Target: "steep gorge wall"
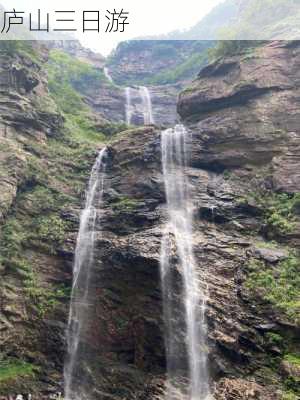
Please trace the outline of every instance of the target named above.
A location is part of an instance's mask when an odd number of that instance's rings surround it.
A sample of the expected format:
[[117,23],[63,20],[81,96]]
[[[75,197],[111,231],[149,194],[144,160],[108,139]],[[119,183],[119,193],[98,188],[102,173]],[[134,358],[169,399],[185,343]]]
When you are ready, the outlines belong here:
[[[191,165],[188,171],[194,203],[194,246],[198,272],[207,283],[210,294],[207,313],[212,384],[216,384],[215,399],[296,399],[299,368],[297,364],[299,324],[296,297],[299,233],[299,74],[300,48],[298,43],[271,42],[249,54],[219,61],[204,69],[192,86],[180,95],[178,111],[187,127],[192,131]],[[9,137],[5,137],[7,121],[1,139],[5,146],[1,153],[1,167],[12,167],[11,192],[3,190],[2,250],[17,242],[18,246],[1,260],[1,356],[13,364],[17,357],[40,368],[28,374],[0,386],[5,394],[19,389],[37,394],[53,392],[62,388],[63,337],[68,306],[67,289],[70,285],[73,254],[78,226],[79,210],[83,203],[83,189],[99,145],[73,143],[63,131],[59,113],[49,113],[49,108],[42,121],[55,119],[56,123],[47,127],[32,128],[25,117]],[[159,270],[160,247],[166,211],[160,152],[160,131],[153,126],[129,130],[118,135],[108,147],[109,158],[103,204],[97,223],[96,265],[94,280],[94,318],[87,330],[88,349],[94,360],[88,384],[95,386],[95,399],[153,399],[162,394],[165,375],[162,310]],[[2,95],[6,103],[18,109],[21,97],[30,107],[26,116],[36,112],[36,93],[8,84]],[[35,76],[47,97],[46,78],[34,63],[26,74],[37,68]],[[31,159],[29,179],[19,173]],[[9,174],[6,170],[1,186],[6,188]],[[56,293],[55,298],[44,296],[48,291]],[[10,120],[20,121],[19,112]],[[21,65],[29,61],[22,59],[17,61]],[[32,307],[43,304],[42,310]],[[41,215],[51,220],[40,220]],[[9,158],[7,149],[13,149]]]
[[[296,339],[299,332],[299,280],[299,217],[298,206],[300,186],[299,175],[299,146],[300,142],[299,123],[299,42],[271,42],[246,54],[219,61],[202,70],[193,85],[181,94],[177,110],[193,134],[191,165],[201,174],[198,212],[200,218],[198,231],[204,231],[206,238],[204,245],[196,246],[196,254],[206,253],[204,265],[211,291],[208,319],[210,326],[210,337],[215,345],[220,375],[236,374],[244,378],[254,377],[258,384],[275,386],[265,392],[253,386],[258,398],[274,398],[282,396],[275,390],[281,383],[284,392],[297,387],[299,368],[294,364],[288,369],[289,353],[299,354],[299,343]],[[224,379],[219,392],[239,398],[247,398],[242,388],[250,388],[252,384],[239,381],[229,383]],[[210,228],[203,230],[204,219]],[[289,386],[289,379],[295,383]]]
[[[161,50],[153,61],[149,55],[144,59],[144,51],[139,45],[136,50],[133,43],[134,52],[129,52],[123,61],[122,54],[116,58],[113,72],[108,60],[100,55],[82,47],[78,41],[71,40],[69,41],[55,41],[47,43],[47,47],[50,51],[48,67],[51,74],[50,88],[57,89],[58,84],[62,86],[67,82],[75,97],[80,97],[82,102],[88,107],[93,115],[94,125],[99,128],[107,123],[126,124],[126,97],[125,90],[127,82],[122,80],[110,81],[104,73],[104,68],[108,68],[110,74],[116,72],[127,74],[124,68],[129,59],[133,66],[128,84],[131,88],[132,95],[133,125],[143,125],[143,105],[139,89],[143,82],[139,78],[139,70],[145,74],[149,74],[149,66],[153,64],[159,69],[168,65],[167,61]],[[176,106],[178,95],[184,84],[184,79],[169,84],[164,82],[160,84],[153,83],[148,85],[149,92],[151,96],[154,119],[157,126],[166,126],[173,125],[177,119]],[[178,59],[185,58],[175,51],[170,61],[172,65],[178,63]],[[190,56],[192,44],[187,42],[188,51],[185,57]],[[162,45],[158,42],[154,42],[154,49]],[[63,96],[62,89],[58,89],[59,95]],[[185,78],[189,80],[196,72]],[[198,68],[197,63],[193,63],[194,69]],[[74,99],[74,109],[78,105]]]
[[[190,179],[194,202],[194,245],[198,271],[207,283],[210,294],[207,311],[211,377],[216,386],[215,395],[217,399],[269,399],[296,398],[299,369],[297,363],[299,327],[297,297],[299,293],[299,256],[297,248],[299,241],[299,189],[298,170],[299,154],[298,65],[300,56],[298,43],[272,42],[247,54],[220,61],[204,69],[192,86],[181,94],[177,110],[192,133]],[[115,385],[100,383],[108,397],[153,398],[153,393],[162,392],[161,382],[164,378],[161,308],[158,271],[161,236],[166,213],[160,158],[160,133],[154,129],[145,128],[126,133],[110,146],[111,167],[108,172],[103,214],[99,228],[101,232],[98,248],[99,276],[98,284],[104,294],[98,298],[107,311],[99,320],[99,327],[110,326],[109,333],[101,330],[100,343],[110,341],[111,354],[101,353],[101,365],[109,365],[113,361],[115,374],[111,378]],[[135,378],[145,374],[149,385],[138,384],[128,387],[121,373],[129,367]]]
[[78,227],[78,216],[86,181],[96,153],[95,145],[75,142],[64,126],[64,119],[48,92],[46,74],[42,67],[48,57],[48,51],[43,47],[22,42],[12,43],[6,48],[1,46],[0,67],[1,124],[0,137],[0,217],[1,221],[0,244],[1,253],[0,266],[0,394],[4,395],[22,393],[45,394],[54,392],[61,387],[64,352],[64,336],[71,282],[73,253]]

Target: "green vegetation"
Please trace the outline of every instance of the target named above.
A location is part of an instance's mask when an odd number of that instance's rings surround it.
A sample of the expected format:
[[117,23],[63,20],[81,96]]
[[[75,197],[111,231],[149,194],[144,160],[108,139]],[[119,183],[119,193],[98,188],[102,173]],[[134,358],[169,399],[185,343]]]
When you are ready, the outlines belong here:
[[30,387],[32,391],[32,384],[37,380],[37,376],[40,371],[40,367],[31,363],[25,361],[21,359],[11,358],[6,358],[0,355],[0,391],[2,396],[8,395],[12,393],[21,392],[24,390],[26,393]]
[[139,203],[137,200],[128,198],[129,197],[122,196],[117,200],[113,202],[112,207],[114,211],[118,212],[122,213],[120,212],[132,211],[136,209],[139,204]]
[[246,286],[263,299],[271,304],[285,315],[290,321],[299,325],[300,323],[300,259],[296,254],[291,254],[287,259],[282,261],[275,266],[267,266],[261,261],[253,260],[248,267],[250,271],[246,282]]
[[282,398],[280,399],[285,400],[298,400],[299,398],[297,394],[293,393],[294,392],[287,391],[282,394]]
[[7,272],[17,274],[23,281],[24,289],[24,293],[28,301],[28,306],[34,308],[39,316],[41,317],[56,306],[58,300],[65,296],[60,288],[46,288],[41,286],[39,282],[31,261],[26,258],[24,251],[29,247],[33,245],[38,246],[40,251],[52,254],[56,252],[58,246],[62,243],[65,233],[65,223],[53,214],[49,217],[21,218],[18,220],[15,218],[9,218],[3,228],[0,247],[1,255],[1,264],[5,266]]
[[295,211],[298,209],[300,200],[300,194],[288,195],[290,194],[281,193],[283,194],[273,194],[269,196],[263,198],[263,201],[265,209],[265,219],[267,224],[275,233],[283,235],[292,232],[294,227],[295,217]]
[[[22,247],[29,244],[37,246],[52,254],[56,252],[63,240],[69,223],[61,218],[61,213],[68,205],[79,201],[75,197],[77,193],[72,193],[68,194],[63,192],[67,183],[74,182],[74,190],[78,185],[78,191],[82,192],[86,175],[90,168],[90,162],[86,157],[85,147],[74,150],[67,148],[55,141],[50,141],[47,150],[41,147],[41,151],[47,151],[48,160],[47,169],[41,158],[35,155],[29,157],[25,174],[26,184],[20,191],[15,209],[16,217],[9,218],[3,228],[0,245],[2,258],[7,260],[10,265],[15,258],[22,253]],[[39,152],[39,144],[34,145],[35,152]],[[76,156],[80,150],[83,152],[77,160]],[[19,209],[26,212],[18,213]],[[52,150],[52,144],[55,144]]]
[[[15,343],[11,354],[23,354],[40,359],[40,349],[34,348],[33,353],[27,345],[45,318],[50,318],[58,311],[63,310],[66,302],[70,295],[70,288],[60,284],[55,279],[51,279],[57,268],[64,262],[59,252],[64,251],[63,244],[68,243],[78,229],[78,221],[76,211],[82,203],[83,193],[93,163],[97,154],[97,148],[95,144],[125,128],[125,124],[113,124],[103,121],[103,131],[99,132],[100,120],[95,121],[78,90],[84,90],[85,83],[94,84],[100,81],[99,72],[83,63],[74,63],[69,56],[60,56],[51,64],[50,81],[51,97],[46,95],[36,100],[39,112],[50,113],[60,111],[65,119],[65,126],[61,132],[57,123],[57,135],[44,141],[41,133],[41,138],[24,134],[19,141],[12,137],[4,138],[1,145],[2,155],[0,176],[18,187],[12,206],[10,202],[10,186],[4,194],[5,218],[2,222],[0,233],[0,269],[5,278],[1,284],[1,294],[7,303],[7,314],[3,315],[3,324],[9,324],[16,320],[25,326],[20,339],[20,343]],[[38,380],[37,373],[38,369],[30,364],[12,359],[4,362],[0,361],[0,392],[15,390],[34,386]],[[25,51],[27,44],[23,47],[19,42],[10,42],[5,51],[15,56]],[[32,70],[37,71],[39,67],[24,62]],[[21,57],[14,57],[18,63],[23,67]],[[45,114],[47,122],[50,115]],[[61,63],[60,68],[55,62]]]
[[20,196],[19,201],[25,209],[29,209],[26,211],[31,214],[41,215],[45,212],[52,211],[58,211],[61,206],[69,199],[68,196],[50,189],[50,188],[37,184],[33,189]]
[[[268,332],[264,335],[265,339],[266,350],[271,350],[267,354],[266,360],[267,362],[267,367],[263,369],[261,377],[262,376],[266,384],[272,384],[275,386],[279,386],[282,395],[281,399],[290,400],[295,400],[299,398],[300,392],[300,381],[299,376],[300,364],[299,343],[296,331],[288,329],[281,329],[280,330],[280,334],[277,332]],[[273,376],[273,381],[268,382],[269,378]],[[276,347],[276,354],[274,351]]]
[[272,240],[273,241],[258,241],[255,243],[256,247],[260,248],[265,249],[265,248],[274,249],[278,248],[278,243],[276,241]]
[[0,52],[9,55],[14,55],[14,53],[20,49],[21,49],[22,45],[22,43],[21,41],[13,40],[1,40],[0,45]]
[[[49,217],[42,217],[38,216],[29,218],[22,217],[18,220],[15,218],[9,218],[3,228],[0,247],[1,253],[1,264],[5,266],[8,272],[16,274],[23,279],[24,293],[28,302],[28,306],[36,310],[38,316],[43,317],[47,312],[52,310],[57,304],[57,302],[67,296],[63,288],[42,287],[38,279],[38,275],[35,271],[31,261],[26,258],[24,252],[28,247],[37,246],[39,250],[48,254],[52,254],[56,252],[58,247],[62,242],[65,236],[65,231],[67,224],[54,214],[50,214]],[[52,202],[49,207],[57,207]],[[41,194],[41,188],[37,191]]]
[[294,365],[300,367],[300,355],[298,354],[287,354],[284,356],[284,360],[288,361],[289,363]]
[[287,392],[283,394],[282,400],[298,400],[299,398],[295,393],[289,392]]
[[217,46],[210,51],[210,58],[212,59],[239,54],[250,48],[256,47],[262,43],[262,40],[253,40],[257,35],[257,27],[260,27],[259,39],[269,39],[278,35],[287,35],[289,30],[298,25],[300,19],[299,4],[299,0],[268,0],[264,1],[258,0],[249,0],[240,12],[237,22],[229,27],[219,29],[219,38],[221,39]]
[[[225,25],[219,28],[217,33],[220,40],[216,46],[209,51],[209,59],[212,61],[216,59],[237,54],[242,54],[251,51],[265,40],[278,36],[289,38],[294,27],[299,25],[300,17],[299,0],[268,0],[264,1],[258,0],[249,0],[239,12],[239,18],[236,18],[236,22],[228,26]],[[260,30],[259,35],[260,40],[254,40],[257,36],[257,26]],[[229,6],[228,0],[224,5]]]
[[300,396],[300,379],[299,375],[300,367],[300,354],[291,353],[287,353],[284,357],[284,361],[288,362],[289,365],[291,365],[291,373],[289,377],[285,379],[285,383],[284,381],[285,386],[289,392],[289,394],[293,394]]
[[[23,204],[25,200],[33,202],[39,208],[38,203],[42,197],[45,205],[50,204],[52,209],[58,210],[69,203],[79,202],[78,196],[82,192],[93,161],[96,155],[96,151],[93,144],[88,142],[77,143],[78,141],[65,135],[58,139],[48,139],[47,146],[36,142],[28,143],[26,149],[32,154],[27,160],[26,168],[24,172],[26,185],[20,192],[19,199]],[[29,208],[34,211],[34,206]],[[27,190],[28,186],[33,190]],[[55,207],[52,205],[55,201]]]
[[[66,121],[65,122],[65,128],[73,138],[80,142],[87,142],[85,141],[97,143],[105,141],[105,137],[103,133],[96,130],[93,122],[89,114],[90,113],[86,111],[82,113],[77,115],[71,114],[65,114]],[[76,110],[76,108],[73,109]]]
[[49,177],[49,172],[47,169],[43,168],[43,166],[42,162],[39,157],[34,156],[36,155],[32,155],[27,158],[26,163],[25,172],[24,170],[25,179],[26,181],[31,183],[31,185],[43,185],[43,186],[47,184]]
[[240,204],[255,203],[262,209],[264,221],[268,232],[268,236],[274,238],[284,236],[293,232],[299,211],[300,207],[300,193],[291,194],[285,193],[277,193],[267,192],[263,193],[257,192],[253,192],[248,197],[236,199]]
[[48,244],[50,252],[55,254],[58,248],[63,242],[66,232],[69,223],[66,222],[57,215],[50,215],[36,218],[33,222],[33,226],[35,227],[35,233],[31,236],[33,236],[33,241],[36,240],[41,241]]
[[281,348],[282,347],[284,343],[284,339],[280,334],[271,332],[267,332],[265,336],[266,338],[267,343],[272,346],[277,346]]
[[153,40],[141,41],[137,40],[124,42],[120,43],[116,50],[109,58],[108,63],[112,66],[116,67],[120,64],[126,63],[126,60],[130,54],[137,58],[141,56],[145,63],[146,60],[160,67],[156,68],[149,72],[145,71],[139,74],[124,74],[118,78],[123,85],[137,84],[154,85],[178,83],[183,80],[195,77],[207,62],[207,50],[212,44],[208,41],[177,41],[164,39],[163,41]]
[[33,43],[29,41],[25,40],[1,40],[0,43],[0,53],[10,56],[14,56],[16,54],[28,58],[33,61],[38,65],[40,66],[42,61],[38,51],[35,49]]
[[38,367],[24,361],[10,359],[12,360],[0,360],[0,389],[3,384],[7,383],[8,381],[12,381],[16,380],[20,378],[29,377],[34,377],[35,373],[40,369]]
[[7,275],[20,280],[24,293],[24,299],[29,309],[34,311],[31,316],[41,318],[54,309],[59,302],[64,301],[68,295],[66,288],[44,282],[39,273],[40,263],[37,258],[42,257],[46,259],[57,254],[69,231],[77,229],[77,223],[62,217],[64,210],[79,206],[88,175],[96,153],[93,145],[86,143],[79,143],[62,135],[59,139],[48,139],[47,145],[34,141],[28,141],[25,148],[29,154],[23,168],[23,184],[19,186],[19,189],[15,203],[1,230],[0,237],[0,263],[4,268]]
[[208,50],[208,57],[210,61],[213,61],[220,58],[228,57],[233,56],[239,54],[243,54],[248,55],[253,53],[256,47],[258,47],[262,43],[261,41],[245,40],[220,40],[216,46]]
[[103,72],[86,63],[82,62],[71,56],[58,50],[52,50],[49,56],[49,60],[46,66],[48,74],[48,80],[50,93],[58,107],[62,111],[65,118],[65,126],[67,133],[80,142],[102,142],[105,138],[104,134],[96,129],[89,107],[84,103],[83,96],[80,92],[85,93],[87,85],[99,85],[106,80]]
[[196,76],[204,65],[207,63],[207,51],[201,51],[203,52],[193,54],[186,60],[181,63],[173,68],[155,75],[147,80],[146,78],[146,83],[151,84],[167,84],[176,83],[181,80],[188,79],[192,76]]
[[[52,50],[49,56],[49,60],[46,66],[50,93],[55,103],[63,114],[65,119],[65,127],[66,135],[71,138],[80,143],[97,143],[105,141],[106,137],[126,129],[126,124],[111,123],[98,121],[95,120],[89,107],[84,101],[83,93],[87,93],[87,88],[96,85],[100,88],[102,83],[107,81],[102,71],[63,52],[58,50]],[[46,108],[50,105],[46,104]]]
[[19,264],[18,263],[19,259],[18,259],[21,249],[22,244],[26,236],[26,235],[19,221],[15,218],[10,218],[2,228],[1,236],[0,249],[1,259],[0,257],[1,264],[5,265],[9,264],[11,268],[17,268]]
[[104,133],[106,137],[111,137],[117,134],[124,132],[124,131],[129,129],[128,125],[126,123],[122,123],[113,123],[103,124],[103,126],[101,128],[102,132]]
[[[81,98],[76,91],[85,92],[86,86],[91,85],[99,85],[106,79],[102,71],[93,67],[89,64],[81,61],[59,50],[51,50],[48,63],[46,67],[48,74],[49,88],[56,98],[57,102],[63,111],[69,113],[75,112],[72,108],[73,105],[81,107],[83,106]],[[75,96],[70,99],[68,95]]]
[[[300,396],[300,385],[299,368],[300,370],[299,356],[291,355],[285,355],[284,360],[288,362],[296,372],[296,369],[298,372],[291,373],[289,377],[287,377],[284,381],[284,385],[288,392],[296,395]],[[292,363],[290,360],[291,359],[295,360]],[[297,363],[295,362],[296,356],[297,358]]]
[[[291,335],[289,330],[281,331],[281,334],[270,332],[265,333],[265,342],[267,346],[276,347],[278,348],[281,355],[275,355],[269,354],[267,358],[268,366],[264,370],[262,375],[266,384],[269,378],[273,375],[273,382],[269,382],[271,384],[276,385],[280,382],[280,387],[282,394],[282,399],[289,400],[299,399],[300,390],[298,371],[300,367],[300,358],[299,353],[294,352],[297,347],[297,339],[293,334]],[[285,372],[283,372],[283,368],[285,368]]]
[[39,281],[38,282],[37,274],[33,272],[32,268],[28,267],[25,269],[24,282],[24,291],[26,296],[28,300],[28,306],[35,310],[39,318],[43,318],[47,313],[54,309],[59,303],[59,301],[68,298],[66,291],[64,287],[60,288],[52,288],[42,287]]
[[156,45],[153,47],[152,52],[153,57],[162,58],[167,58],[174,57],[178,54],[177,53],[176,49],[173,43],[167,42],[162,42],[158,41]]
[[260,24],[262,29],[269,25],[276,23],[279,20],[292,15],[293,12],[297,13],[299,10],[299,0],[263,0],[265,1],[257,0],[250,0],[246,6],[242,14],[242,19],[239,24],[237,28],[236,28],[238,32],[242,30],[245,34],[251,30],[249,29],[254,29],[255,25]]

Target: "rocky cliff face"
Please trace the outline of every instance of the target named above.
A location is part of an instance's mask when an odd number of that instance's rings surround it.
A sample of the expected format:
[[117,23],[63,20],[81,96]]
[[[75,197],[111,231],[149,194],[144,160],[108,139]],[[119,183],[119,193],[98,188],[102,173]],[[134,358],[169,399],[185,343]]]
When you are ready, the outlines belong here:
[[[108,121],[121,123],[126,121],[126,99],[125,88],[115,86],[108,82],[102,84],[96,88],[95,85],[86,85],[84,92],[86,102],[96,114],[106,118]],[[149,86],[148,89],[151,96],[152,108],[154,122],[158,126],[170,126],[174,124],[178,118],[176,108],[177,98],[182,85],[177,85]],[[144,125],[144,108],[139,89],[139,87],[134,86],[130,88],[131,94],[131,99],[132,117],[131,124],[139,126]]]
[[[7,158],[11,157],[11,168],[7,171],[2,171],[11,175],[11,181],[4,173],[2,178],[7,190],[2,193],[3,199],[1,199],[1,216],[4,216],[13,202],[16,195],[17,183],[25,163],[26,155],[22,148],[24,143],[30,139],[39,142],[45,141],[47,137],[56,137],[58,129],[62,126],[62,119],[59,114],[55,111],[55,105],[51,103],[51,99],[45,99],[45,104],[38,102],[39,96],[43,96],[47,92],[45,75],[40,74],[40,68],[35,62],[31,60],[30,55],[16,57],[8,56],[5,54],[1,56],[0,85],[1,95],[1,137],[3,158]],[[49,107],[53,107],[53,112],[46,112],[44,108],[48,107],[47,100],[49,101]],[[41,61],[45,61],[45,54],[40,53]],[[11,148],[11,154],[8,153]]]
[[[204,279],[209,291],[207,314],[212,385],[216,399],[296,399],[298,395],[299,371],[299,301],[299,256],[297,249],[299,242],[299,126],[300,114],[298,108],[300,46],[298,42],[289,43],[271,42],[249,53],[216,62],[202,70],[196,81],[179,96],[178,111],[192,135],[190,166],[188,170],[194,209],[194,246],[198,272]],[[3,128],[4,149],[0,152],[1,166],[7,168],[2,180],[3,194],[1,252],[4,256],[1,262],[1,354],[8,365],[15,365],[16,358],[24,360],[22,376],[0,384],[3,394],[19,390],[30,391],[38,395],[61,389],[64,342],[63,337],[67,312],[72,262],[83,186],[95,157],[95,145],[79,145],[67,139],[63,131],[59,114],[47,111],[43,118],[43,125],[31,126],[27,119],[16,125],[20,114],[15,113],[11,129],[8,118]],[[143,127],[126,131],[116,136],[109,146],[103,205],[97,223],[94,286],[92,306],[94,317],[86,331],[87,350],[96,362],[88,372],[88,386],[94,388],[94,397],[101,399],[153,399],[164,394],[165,363],[159,266],[161,238],[166,216],[166,208],[160,154],[160,131],[154,127]],[[24,82],[18,89],[4,77],[0,79],[8,85],[2,93],[6,103],[18,109],[21,97],[29,106],[32,113],[36,112],[34,89],[23,92]],[[28,69],[42,88],[46,78],[35,64]],[[25,164],[29,164],[30,174],[22,175]],[[5,138],[7,124],[12,134]],[[26,59],[17,61],[23,66]],[[4,59],[1,64],[6,72]]]
[[152,101],[153,117],[154,121],[157,126],[166,127],[173,126],[179,119],[176,108],[178,96],[183,87],[183,83],[179,83],[176,85],[170,85],[150,86],[149,88],[151,95]]
[[86,181],[95,153],[95,147],[85,143],[77,143],[71,138],[63,125],[63,118],[48,92],[46,75],[42,68],[48,56],[45,48],[12,41],[7,47],[1,47],[0,70],[1,94],[0,169],[0,215],[1,221],[0,244],[1,253],[0,266],[1,281],[0,286],[0,394],[4,395],[21,393],[46,394],[59,388],[62,378],[63,349],[65,322],[68,310],[72,265],[72,252],[76,237],[79,208]]
[[[68,74],[68,84],[72,89],[74,97],[80,96],[85,104],[93,115],[94,125],[99,128],[107,122],[121,124],[126,122],[126,103],[125,86],[118,85],[117,82],[112,82],[105,75],[104,58],[81,46],[79,42],[75,41],[58,41],[46,43],[50,51],[50,64],[56,73],[52,78],[51,87],[59,84],[63,86],[64,77]],[[176,106],[178,94],[183,87],[183,82],[179,82],[175,84],[153,85],[148,86],[149,92],[151,96],[153,113],[155,123],[159,126],[169,126],[174,124],[178,117],[176,110]],[[132,119],[131,123],[134,125],[144,125],[144,120],[143,116],[144,110],[143,101],[140,92],[139,86],[137,86],[138,80],[138,74],[135,70],[132,74],[132,78],[135,84],[131,86],[131,97]],[[133,63],[140,66],[142,69],[146,69],[145,61],[141,62],[141,49],[134,53]],[[81,79],[76,78],[75,73],[76,65],[81,68],[79,72]],[[158,56],[158,61],[164,65],[164,58]],[[119,65],[120,72],[124,66]],[[86,73],[89,67],[89,75]],[[173,64],[176,59],[173,57]],[[69,58],[65,58],[67,54]],[[113,72],[109,69],[109,73]]]
[[100,112],[110,120],[119,121],[126,120],[125,109],[125,95],[124,91],[126,86],[131,87],[132,92],[133,114],[132,123],[138,125],[143,125],[143,119],[141,105],[141,99],[138,89],[139,85],[147,86],[151,94],[154,120],[158,126],[171,126],[177,121],[176,106],[178,95],[182,88],[195,77],[199,69],[206,61],[206,52],[209,43],[193,41],[151,41],[151,40],[134,41],[121,43],[107,61],[106,65],[115,84],[106,86],[105,90],[100,90],[93,85],[88,90],[88,101],[96,112]]
[[171,71],[180,73],[175,69],[185,67],[184,70],[178,80],[191,79],[196,72],[197,65],[183,65],[193,54],[202,52],[208,47],[208,43],[198,41],[180,40],[182,41],[166,40],[159,41],[155,40],[134,40],[120,43],[108,60],[108,65],[115,83],[126,85],[149,84],[154,83],[174,83],[170,77],[166,81],[162,82],[162,75]]
[[[298,345],[295,341],[299,325],[297,314],[299,310],[294,301],[299,294],[299,288],[287,295],[292,281],[281,279],[288,269],[296,274],[299,267],[290,267],[294,263],[299,266],[297,247],[299,243],[299,217],[297,209],[297,201],[299,194],[299,178],[297,169],[299,149],[298,108],[299,74],[296,66],[299,59],[299,43],[272,42],[245,56],[239,56],[217,62],[202,70],[194,84],[181,94],[177,110],[193,134],[191,179],[195,184],[196,214],[199,218],[196,224],[197,237],[195,247],[201,267],[207,275],[210,291],[208,318],[210,327],[209,336],[214,347],[212,364],[218,376],[223,376],[217,394],[222,398],[276,398],[276,383],[286,381],[284,364],[289,352],[297,353]],[[249,378],[257,380],[255,384],[247,382]],[[244,389],[252,386],[247,395]]]
[[98,53],[96,53],[89,49],[82,46],[80,42],[76,40],[58,40],[56,41],[47,41],[45,44],[48,49],[59,49],[68,54],[81,61],[100,69],[104,68],[105,62],[105,57]]
[[[298,71],[296,67],[300,56],[298,43],[283,43],[273,42],[257,49],[252,55],[240,56],[218,62],[204,69],[191,87],[180,95],[178,110],[188,127],[192,131],[190,179],[194,202],[194,246],[199,272],[205,279],[210,293],[207,316],[209,328],[210,368],[216,399],[267,399],[296,398],[299,369],[297,358],[299,349],[297,339],[299,326],[297,297],[299,293],[297,273],[299,266],[297,247],[299,240],[299,185],[297,168],[299,136],[298,85]],[[99,340],[92,345],[100,355],[101,364],[115,370],[109,381],[98,382],[103,398],[152,398],[163,391],[164,367],[161,298],[159,287],[159,258],[161,234],[166,212],[160,161],[159,133],[150,127],[127,133],[110,146],[111,165],[108,171],[103,215],[99,227],[100,231],[98,249],[99,277],[97,281],[99,286]]]

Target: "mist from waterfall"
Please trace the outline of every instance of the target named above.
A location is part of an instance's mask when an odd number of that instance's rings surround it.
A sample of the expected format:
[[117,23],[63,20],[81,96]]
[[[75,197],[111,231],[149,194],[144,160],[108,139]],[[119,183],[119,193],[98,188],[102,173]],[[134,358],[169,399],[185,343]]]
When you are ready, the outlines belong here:
[[89,181],[86,197],[85,207],[81,213],[79,230],[77,238],[73,271],[73,281],[67,332],[66,331],[67,349],[68,352],[64,368],[65,400],[81,400],[86,397],[80,392],[80,386],[76,380],[81,373],[81,365],[84,361],[86,352],[84,348],[84,334],[91,318],[89,310],[89,296],[91,288],[91,277],[93,270],[94,260],[95,226],[97,217],[102,200],[105,174],[106,156],[107,148],[103,148],[99,153],[92,169]]
[[166,398],[170,400],[178,399],[201,400],[210,398],[209,383],[207,365],[207,351],[206,340],[207,332],[205,318],[205,306],[206,302],[205,291],[202,287],[203,284],[197,275],[196,266],[193,250],[192,225],[192,206],[189,193],[189,185],[186,173],[187,163],[187,144],[189,140],[189,134],[183,125],[176,125],[175,128],[167,129],[161,133],[161,144],[163,175],[167,202],[168,220],[163,237],[161,249],[161,277],[163,296],[164,316],[166,332],[165,337],[168,375]]
[[143,113],[144,119],[144,125],[147,125],[155,123],[154,122],[152,108],[152,104],[150,92],[148,88],[144,86],[140,86],[139,88],[139,92],[142,100]]

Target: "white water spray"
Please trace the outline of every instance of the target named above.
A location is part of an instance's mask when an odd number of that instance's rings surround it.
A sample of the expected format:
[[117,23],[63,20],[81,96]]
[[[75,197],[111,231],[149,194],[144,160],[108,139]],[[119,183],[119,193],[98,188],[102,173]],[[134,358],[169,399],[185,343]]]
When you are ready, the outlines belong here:
[[[174,129],[168,129],[162,132],[161,137],[162,164],[168,211],[168,223],[165,230],[161,250],[161,274],[166,332],[166,349],[168,374],[167,391],[167,400],[177,399],[202,400],[210,398],[209,384],[207,368],[205,306],[205,295],[201,288],[201,283],[197,276],[196,267],[193,251],[192,226],[192,214],[186,172],[188,131],[181,125],[176,125]],[[188,384],[183,384],[183,376],[187,378]],[[188,373],[184,374],[184,369],[188,369]]]
[[148,88],[144,86],[140,86],[139,89],[139,91],[142,101],[143,110],[144,124],[145,125],[153,124],[154,122],[152,108],[152,104],[150,92]]
[[104,67],[103,70],[105,76],[108,80],[109,82],[113,83],[113,79],[109,72],[108,68],[106,67]]
[[91,275],[93,268],[94,262],[95,225],[98,211],[102,201],[105,172],[106,147],[99,152],[91,173],[87,191],[85,207],[81,214],[80,223],[75,252],[75,258],[73,272],[73,280],[68,325],[66,337],[68,354],[64,369],[65,400],[81,400],[85,397],[80,393],[80,386],[75,378],[79,378],[80,364],[84,358],[83,339],[84,331],[89,321],[89,304],[88,300],[91,284]]

